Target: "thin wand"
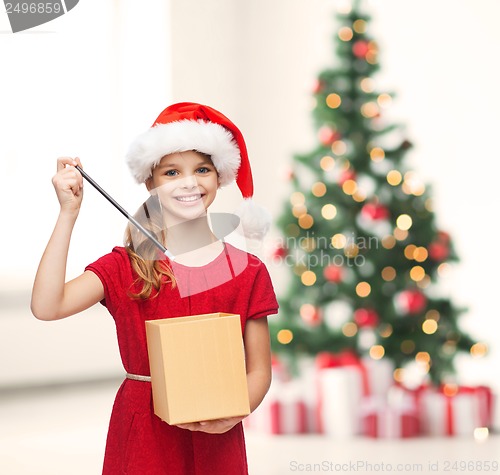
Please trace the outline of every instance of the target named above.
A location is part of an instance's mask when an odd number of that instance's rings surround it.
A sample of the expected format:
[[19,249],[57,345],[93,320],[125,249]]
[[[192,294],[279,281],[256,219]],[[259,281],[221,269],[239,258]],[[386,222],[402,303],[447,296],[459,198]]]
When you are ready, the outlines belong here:
[[163,244],[159,242],[153,234],[145,228],[129,213],[118,203],[98,184],[78,165],[74,166],[90,184],[100,193],[119,211],[140,231],[147,237],[168,257],[173,261],[174,257],[171,252],[167,250],[167,249]]

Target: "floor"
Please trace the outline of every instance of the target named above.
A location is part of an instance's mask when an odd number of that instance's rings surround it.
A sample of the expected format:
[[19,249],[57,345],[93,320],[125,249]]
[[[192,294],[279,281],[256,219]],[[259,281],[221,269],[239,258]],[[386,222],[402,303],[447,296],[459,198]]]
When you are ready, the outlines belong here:
[[[100,474],[108,419],[115,393],[121,381],[105,383],[56,387],[33,391],[18,391],[0,394],[0,475],[87,475]],[[491,435],[484,441],[478,442],[471,438],[423,438],[408,440],[376,440],[361,438],[340,441],[318,436],[269,436],[247,431],[247,448],[251,475],[281,475],[297,473],[373,473],[388,472],[399,473],[468,474],[479,472],[500,473],[500,435]]]

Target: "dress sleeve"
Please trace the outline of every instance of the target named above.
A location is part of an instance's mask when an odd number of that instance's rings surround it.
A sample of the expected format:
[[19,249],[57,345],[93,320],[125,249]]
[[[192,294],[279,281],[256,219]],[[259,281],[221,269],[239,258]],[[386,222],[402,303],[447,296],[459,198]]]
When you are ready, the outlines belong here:
[[249,319],[255,319],[260,318],[277,313],[279,307],[271,279],[268,271],[265,265],[259,260],[260,265],[258,265],[249,301],[248,312],[247,314]]
[[105,297],[101,302],[114,317],[118,308],[125,300],[131,284],[131,279],[128,275],[127,269],[129,269],[130,265],[126,266],[125,260],[128,260],[128,256],[125,250],[121,248],[114,248],[112,252],[103,256],[94,262],[88,265],[84,270],[91,271],[96,274],[103,284]]

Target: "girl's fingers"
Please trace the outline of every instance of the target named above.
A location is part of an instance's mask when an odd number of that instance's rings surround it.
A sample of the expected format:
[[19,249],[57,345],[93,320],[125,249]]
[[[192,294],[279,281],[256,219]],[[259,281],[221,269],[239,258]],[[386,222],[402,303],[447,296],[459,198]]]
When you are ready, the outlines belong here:
[[57,173],[67,167],[65,166],[67,165],[74,166],[77,164],[81,165],[78,158],[76,160],[71,157],[61,157],[57,159]]

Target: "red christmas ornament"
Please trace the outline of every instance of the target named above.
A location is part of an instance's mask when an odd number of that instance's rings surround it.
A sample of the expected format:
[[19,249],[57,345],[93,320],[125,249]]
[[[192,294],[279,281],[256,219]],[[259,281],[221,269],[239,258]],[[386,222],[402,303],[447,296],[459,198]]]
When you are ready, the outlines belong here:
[[330,282],[337,283],[341,282],[343,277],[344,272],[341,266],[333,265],[335,264],[331,264],[324,268],[323,274],[326,280]]
[[361,210],[361,215],[366,218],[370,220],[375,221],[386,219],[388,219],[390,215],[387,207],[378,203],[366,203]]
[[313,84],[313,92],[314,94],[318,94],[322,92],[324,88],[324,83],[318,79],[316,79]]
[[280,261],[285,257],[286,257],[288,253],[288,249],[282,245],[278,245],[271,253],[271,259],[273,260]]
[[438,231],[437,236],[437,241],[439,241],[443,243],[449,243],[450,241],[450,235],[446,232],[442,231]]
[[343,172],[342,173],[339,178],[339,183],[341,186],[348,180],[356,180],[356,173],[351,169],[350,169]]
[[295,177],[295,173],[293,168],[291,167],[287,167],[283,172],[283,176],[286,181],[290,181]]
[[414,315],[419,313],[423,311],[427,304],[427,299],[423,293],[417,290],[406,290],[399,293],[396,297],[396,302],[397,306],[403,314],[407,314]]
[[358,58],[365,58],[370,49],[369,43],[364,40],[358,40],[353,44],[352,49],[354,55]]
[[321,143],[325,146],[331,146],[333,142],[339,139],[340,139],[341,135],[335,130],[328,126],[324,126],[319,129],[318,133],[318,137]]
[[428,246],[429,257],[436,262],[440,262],[445,260],[448,258],[450,250],[448,244],[443,242],[435,241]]
[[322,319],[321,318],[321,314],[318,308],[312,305],[306,304],[301,307],[300,312],[301,317],[304,322],[312,326],[316,326],[320,324]]
[[359,308],[354,313],[354,320],[357,325],[362,328],[373,328],[377,326],[379,322],[379,316],[377,312],[373,309]]

